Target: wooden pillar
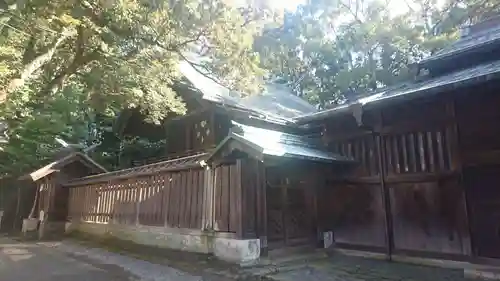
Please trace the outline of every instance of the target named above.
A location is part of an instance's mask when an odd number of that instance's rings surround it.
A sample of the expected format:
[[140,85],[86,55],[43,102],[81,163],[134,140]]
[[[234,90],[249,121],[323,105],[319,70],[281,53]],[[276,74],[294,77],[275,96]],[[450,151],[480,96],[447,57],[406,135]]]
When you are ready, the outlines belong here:
[[386,258],[391,261],[394,248],[394,243],[393,222],[392,217],[390,191],[385,182],[387,172],[386,169],[386,161],[385,154],[386,156],[385,145],[383,142],[383,137],[380,133],[383,127],[383,115],[382,111],[379,111],[377,123],[373,136],[376,144],[376,148],[378,161],[378,170],[380,181],[380,186],[381,192],[382,202],[384,209],[385,240],[386,246]]
[[207,166],[204,172],[204,177],[203,190],[204,188],[203,202],[202,225],[203,230],[213,230],[214,210],[215,206],[214,201],[215,191],[214,193],[215,171],[211,167]]
[[452,121],[450,126],[446,128],[446,137],[448,141],[447,147],[452,171],[459,171],[459,178],[458,183],[462,188],[465,212],[465,217],[464,219],[467,223],[467,227],[469,238],[469,244],[464,246],[469,248],[463,252],[470,252],[472,257],[477,257],[478,252],[474,240],[474,232],[471,221],[470,215],[472,211],[468,197],[468,192],[464,183],[463,163],[460,146],[459,133],[459,126],[456,114],[455,100],[451,97],[446,103],[446,110],[447,118],[450,118]]
[[[144,189],[140,181],[136,181],[135,184],[136,193],[135,194],[135,200],[136,204],[135,209],[135,225],[139,225],[140,223],[139,217],[140,211],[140,207],[143,189]],[[126,188],[131,188],[132,182],[131,180],[127,180],[126,183]],[[138,178],[139,180],[141,179],[139,178]]]
[[265,169],[265,167],[263,163],[257,160],[257,174],[256,172],[257,179],[256,192],[257,214],[256,218],[257,232],[257,236],[260,240],[261,247],[261,251],[262,255],[267,255],[268,246],[267,241],[267,236],[268,232],[267,227],[267,192],[266,194],[267,187]]
[[[243,238],[243,220],[247,219],[243,214],[243,192],[242,187],[243,189],[242,180],[242,161],[243,160],[239,159],[236,161],[236,165],[231,168],[231,172],[230,176],[231,176],[230,182],[231,182],[230,186],[232,189],[230,192],[230,204],[232,204],[234,208],[230,208],[236,213],[230,215],[231,219],[229,220],[236,222],[236,233],[238,238]],[[233,171],[233,167],[236,169]]]

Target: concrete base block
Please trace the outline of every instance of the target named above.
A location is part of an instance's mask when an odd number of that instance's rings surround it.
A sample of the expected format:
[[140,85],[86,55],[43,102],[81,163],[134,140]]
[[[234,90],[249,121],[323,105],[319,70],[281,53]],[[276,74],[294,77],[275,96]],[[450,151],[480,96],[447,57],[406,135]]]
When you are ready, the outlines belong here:
[[76,229],[82,232],[100,236],[105,235],[109,235],[118,239],[131,241],[138,244],[184,251],[200,253],[213,253],[213,238],[210,234],[204,233],[201,231],[191,231],[187,230],[183,232],[176,229],[171,229],[162,227],[140,226],[128,226],[112,224],[86,223],[79,223]]
[[29,219],[29,218],[27,219],[23,219],[22,228],[22,233],[24,234],[28,232],[35,231],[37,230],[38,224],[38,219],[34,218]]
[[244,265],[255,262],[259,259],[260,255],[260,240],[258,239],[241,240],[224,238],[215,238],[214,245],[214,255],[219,258],[226,261],[240,264]]
[[184,251],[191,252],[211,254],[212,253],[219,258],[226,261],[244,265],[251,264],[259,260],[260,254],[260,239],[241,240],[229,238],[222,238],[211,232],[207,232],[196,230],[161,227],[144,226],[140,225],[136,226],[79,222],[80,223],[66,223],[66,231],[76,229],[82,232],[98,236],[109,235],[118,239],[131,241],[138,244]]

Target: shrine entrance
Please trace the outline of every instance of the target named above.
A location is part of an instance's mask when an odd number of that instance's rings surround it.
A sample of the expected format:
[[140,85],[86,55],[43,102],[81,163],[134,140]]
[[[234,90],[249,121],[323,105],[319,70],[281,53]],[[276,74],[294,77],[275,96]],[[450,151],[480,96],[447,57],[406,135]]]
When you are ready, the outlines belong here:
[[268,236],[267,235],[269,249],[274,249],[283,247],[307,245],[314,245],[316,240],[315,209],[314,187],[307,186],[307,181],[296,175],[289,175],[294,173],[283,167],[268,167],[266,171],[267,180],[266,184]]

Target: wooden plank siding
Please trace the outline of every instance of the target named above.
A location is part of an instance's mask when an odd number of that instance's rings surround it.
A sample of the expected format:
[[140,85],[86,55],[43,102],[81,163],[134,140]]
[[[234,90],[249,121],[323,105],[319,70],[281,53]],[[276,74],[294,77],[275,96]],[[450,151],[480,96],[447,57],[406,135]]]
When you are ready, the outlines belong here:
[[242,214],[242,193],[241,160],[237,160],[236,163],[219,166],[215,168],[214,199],[214,230],[220,232],[226,232],[235,233],[239,236],[241,236],[243,231],[242,224],[243,217]]
[[[69,218],[88,222],[101,223],[112,223],[126,225],[160,226],[171,228],[196,229],[202,230],[211,225],[215,232],[227,232],[242,237],[245,228],[246,232],[256,233],[255,226],[257,205],[254,185],[248,188],[243,195],[242,180],[242,159],[230,164],[225,164],[215,168],[209,172],[203,168],[191,168],[184,170],[161,172],[149,175],[141,175],[137,177],[111,179],[107,182],[86,183],[82,186],[65,187],[69,189]],[[247,212],[250,224],[244,224],[243,211],[243,196],[249,199],[244,204],[252,204],[252,212]],[[210,196],[214,196],[215,200],[209,204]],[[213,185],[213,191],[207,191],[209,187]],[[206,174],[215,176],[206,179]],[[250,182],[256,183],[253,177]],[[211,222],[203,222],[209,218]],[[205,208],[212,208],[208,212]]]
[[[111,180],[106,183],[87,184],[83,186],[69,187],[69,212],[68,217],[72,219],[98,223],[114,223],[128,225],[133,225],[137,224],[151,226],[163,226],[177,228],[202,229],[202,224],[204,181],[204,172],[202,168],[171,172],[161,173],[134,178]],[[47,198],[43,193],[40,200]]]
[[[457,120],[450,109],[450,104],[454,102],[446,98],[436,98],[416,102],[399,104],[365,112],[363,118],[365,125],[362,129],[358,127],[353,117],[347,114],[326,120],[324,124],[324,141],[331,151],[346,156],[353,156],[360,164],[341,175],[332,174],[319,195],[319,200],[321,216],[320,227],[327,230],[334,230],[336,243],[342,247],[366,250],[388,251],[389,254],[398,253],[429,253],[461,256],[471,254],[464,190],[459,177],[461,169],[457,130]],[[374,141],[380,137],[380,146]],[[382,161],[378,162],[378,155],[382,155]]]

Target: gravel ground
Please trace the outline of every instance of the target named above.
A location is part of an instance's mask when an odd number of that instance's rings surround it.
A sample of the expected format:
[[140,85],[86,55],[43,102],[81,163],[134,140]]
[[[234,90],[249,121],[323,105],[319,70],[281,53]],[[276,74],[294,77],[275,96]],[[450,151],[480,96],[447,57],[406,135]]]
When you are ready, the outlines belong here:
[[17,281],[21,280],[40,281],[51,281],[55,280],[62,281],[192,281],[223,280],[218,276],[196,276],[165,265],[156,264],[100,249],[86,247],[70,241],[54,242],[41,242],[37,243],[16,241],[6,238],[0,238],[0,281]]
[[39,245],[54,249],[67,255],[72,256],[80,260],[85,260],[91,263],[105,265],[113,265],[119,267],[133,276],[136,280],[145,281],[200,281],[204,279],[199,276],[195,276],[167,266],[156,264],[115,253],[110,252],[102,249],[94,248],[88,248],[69,241],[62,241],[64,242],[50,243],[38,243]]

